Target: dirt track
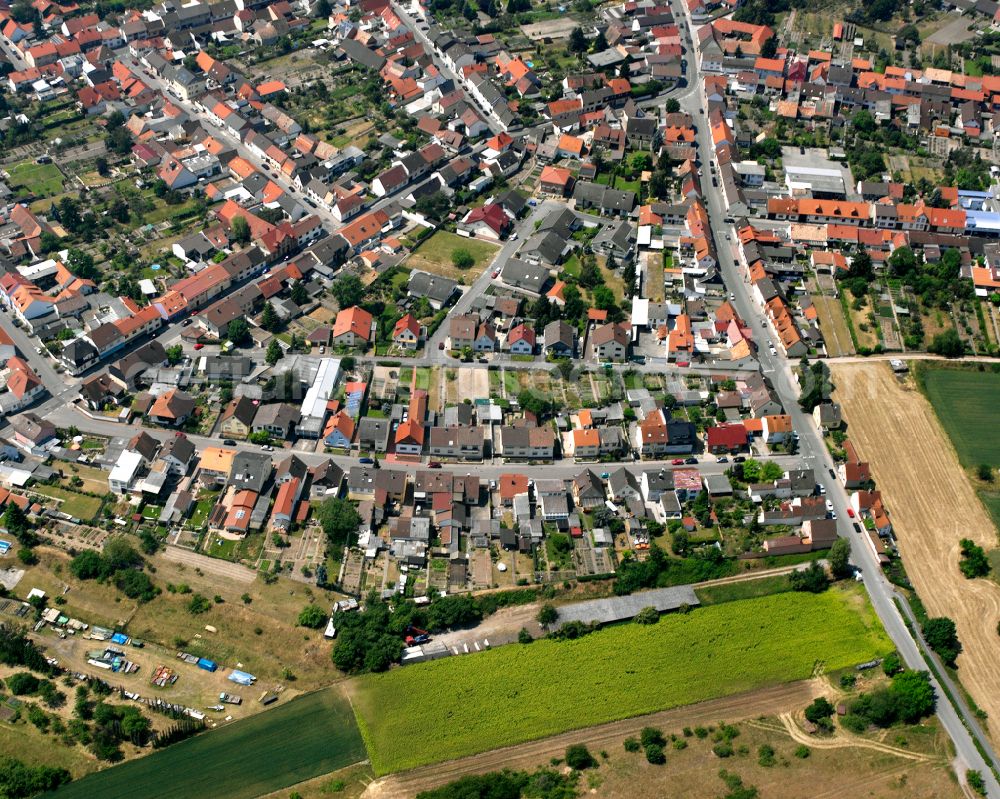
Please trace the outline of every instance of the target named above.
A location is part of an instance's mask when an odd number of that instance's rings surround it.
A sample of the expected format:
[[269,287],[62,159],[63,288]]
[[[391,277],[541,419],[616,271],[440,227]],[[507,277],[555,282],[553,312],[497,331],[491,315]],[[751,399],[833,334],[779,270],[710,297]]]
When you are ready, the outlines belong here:
[[202,572],[212,574],[243,583],[252,583],[256,577],[256,572],[241,565],[195,553],[178,547],[168,546],[163,553],[164,558],[192,568],[199,568]]
[[989,714],[989,733],[997,741],[1000,730],[1000,638],[996,633],[1000,615],[1000,586],[987,579],[966,580],[959,571],[959,540],[966,537],[991,550],[997,546],[997,532],[959,464],[954,448],[941,428],[929,403],[915,388],[902,388],[885,363],[834,364],[832,374],[836,388],[835,399],[842,404],[850,438],[861,456],[872,464],[874,477],[886,503],[906,569],[930,615],[952,617],[965,650],[958,660],[960,680],[979,706]]
[[687,726],[716,724],[722,721],[735,721],[799,709],[821,694],[827,686],[819,679],[786,684],[590,728],[422,768],[374,781],[365,792],[364,799],[404,799],[469,774],[483,773],[508,768],[533,768],[553,757],[562,757],[568,745],[585,742],[593,751],[619,744],[626,736],[637,735],[644,726],[656,726],[668,731]]

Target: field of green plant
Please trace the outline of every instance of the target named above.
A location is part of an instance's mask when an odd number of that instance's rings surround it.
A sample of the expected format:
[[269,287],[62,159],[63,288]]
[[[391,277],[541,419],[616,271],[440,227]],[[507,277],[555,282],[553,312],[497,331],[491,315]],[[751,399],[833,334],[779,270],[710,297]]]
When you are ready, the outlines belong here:
[[[348,703],[338,688],[334,687],[306,695],[218,730],[206,732],[137,760],[90,775],[50,794],[54,799],[91,799],[95,797],[114,797],[118,799],[188,799],[192,797],[210,797],[214,799],[248,799],[273,792],[365,759],[364,747]],[[244,693],[254,694],[257,689],[247,689]]]
[[925,392],[946,432],[956,449],[960,462],[967,467],[985,464],[1000,467],[1000,408],[995,401],[1000,394],[1000,373],[967,370],[936,368],[927,365],[921,375]]
[[581,728],[811,676],[819,664],[831,672],[891,651],[893,647],[860,591],[854,585],[817,594],[786,593],[716,605],[665,617],[652,627],[623,623],[572,641],[539,640],[527,645],[509,645],[487,653],[453,657],[360,678],[354,687],[353,703],[375,772],[381,775]]

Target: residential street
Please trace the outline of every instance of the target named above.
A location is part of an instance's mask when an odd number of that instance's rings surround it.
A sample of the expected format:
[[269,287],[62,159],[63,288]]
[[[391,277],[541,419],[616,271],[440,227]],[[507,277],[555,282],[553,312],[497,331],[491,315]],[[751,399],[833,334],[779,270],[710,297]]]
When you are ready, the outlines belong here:
[[[838,516],[838,533],[851,542],[851,561],[862,569],[865,585],[874,608],[907,665],[913,668],[926,669],[926,665],[894,602],[895,590],[886,578],[871,549],[860,535],[854,534],[848,513],[848,496],[840,481],[832,477],[835,464],[811,416],[803,412],[798,405],[799,390],[791,374],[791,366],[782,355],[771,355],[764,343],[771,342],[780,354],[780,341],[771,328],[764,323],[762,312],[751,297],[750,288],[732,255],[731,243],[724,237],[728,232],[735,241],[735,229],[720,223],[726,215],[721,192],[708,190],[705,194],[709,214],[714,223],[711,228],[726,285],[735,293],[735,306],[740,315],[751,325],[763,373],[772,380],[775,389],[800,436],[799,449],[804,462],[814,468],[819,483],[824,486]],[[966,766],[982,773],[990,796],[1000,797],[1000,786],[977,749],[965,724],[974,731],[991,760],[996,762],[996,756],[974,717],[962,701],[957,709],[948,700],[935,679],[934,686],[938,696],[938,715],[955,744],[959,758]],[[698,126],[697,137],[701,163],[707,174],[709,161],[715,156],[707,117],[707,101],[702,90],[683,99],[682,106],[692,114]],[[674,11],[683,19],[688,14],[687,5],[673,0]],[[696,64],[692,82],[702,87]],[[956,769],[964,779],[964,768]]]

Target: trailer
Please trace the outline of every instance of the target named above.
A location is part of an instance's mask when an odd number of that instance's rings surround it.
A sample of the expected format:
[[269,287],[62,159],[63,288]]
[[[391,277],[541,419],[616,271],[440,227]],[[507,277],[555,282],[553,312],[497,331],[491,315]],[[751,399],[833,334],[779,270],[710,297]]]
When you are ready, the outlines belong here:
[[240,705],[242,704],[242,698],[238,695],[234,695],[224,692],[220,692],[219,697],[220,701],[227,704]]
[[197,666],[202,669],[209,672],[214,672],[218,669],[218,665],[213,661],[209,659],[205,658],[200,658],[197,662]]

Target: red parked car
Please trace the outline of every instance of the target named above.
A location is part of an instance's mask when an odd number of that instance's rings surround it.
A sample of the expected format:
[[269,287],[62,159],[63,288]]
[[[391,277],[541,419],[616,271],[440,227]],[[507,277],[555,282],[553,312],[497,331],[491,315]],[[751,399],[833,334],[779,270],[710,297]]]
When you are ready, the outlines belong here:
[[196,350],[200,350],[204,347],[204,343],[199,342],[195,344],[194,343],[193,349]]
[[847,513],[850,518],[854,518],[855,516],[854,510],[851,508],[847,508]]
[[684,459],[678,458],[671,460],[672,465],[682,465],[685,463]]

